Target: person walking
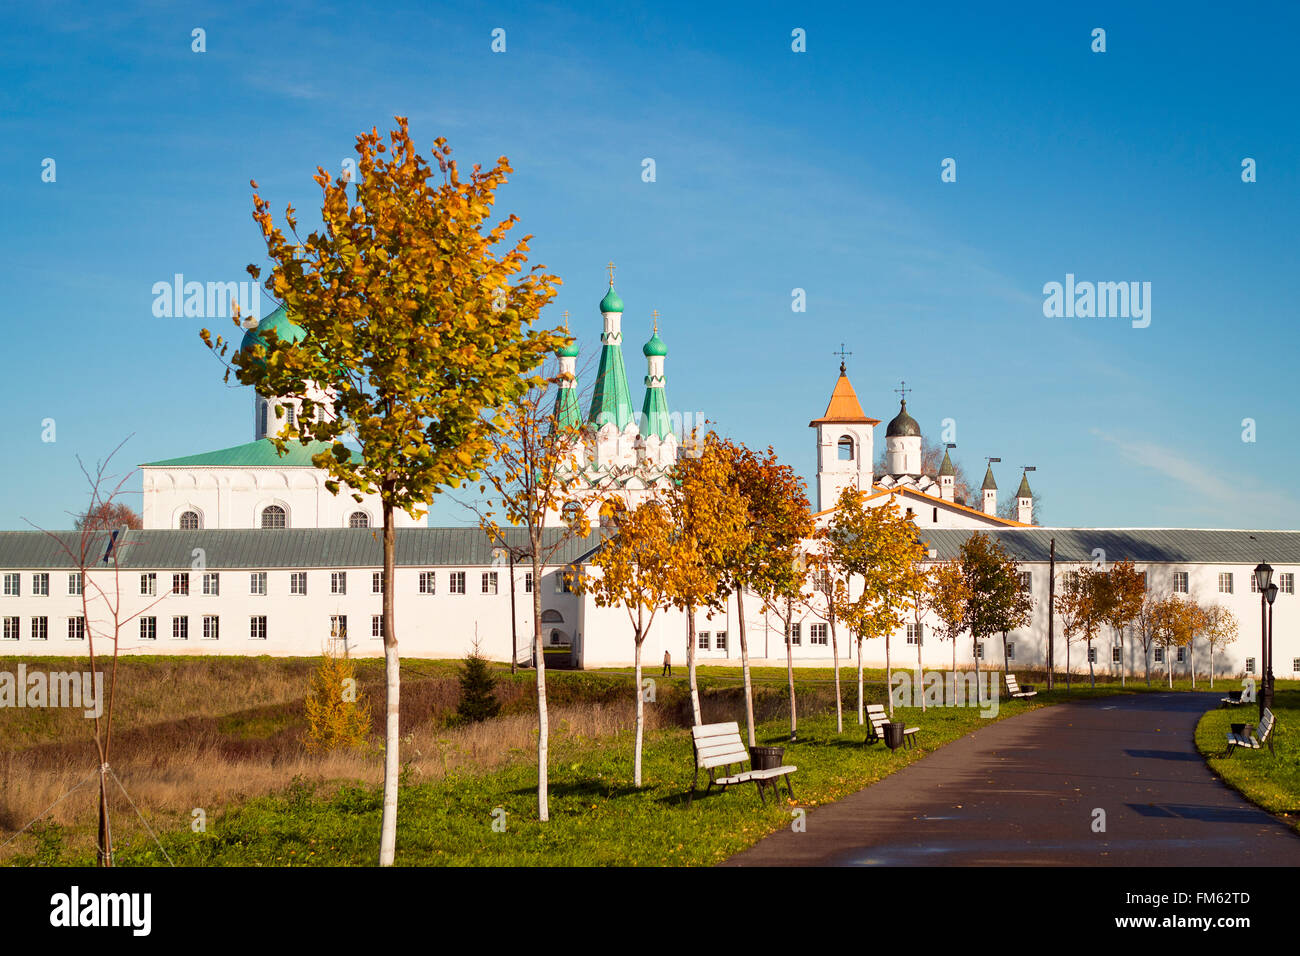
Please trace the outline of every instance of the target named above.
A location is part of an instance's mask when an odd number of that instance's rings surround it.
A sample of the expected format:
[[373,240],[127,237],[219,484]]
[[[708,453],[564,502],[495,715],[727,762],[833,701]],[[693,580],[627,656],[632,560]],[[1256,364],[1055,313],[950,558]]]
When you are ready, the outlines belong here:
[[663,671],[661,676],[667,676],[671,677],[671,657],[669,651],[665,650],[663,665]]

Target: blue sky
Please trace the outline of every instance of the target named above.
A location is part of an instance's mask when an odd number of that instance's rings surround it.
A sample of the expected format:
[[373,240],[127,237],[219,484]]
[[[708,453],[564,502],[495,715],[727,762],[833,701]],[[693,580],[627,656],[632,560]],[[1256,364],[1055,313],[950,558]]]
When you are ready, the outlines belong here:
[[[946,417],[957,421],[957,457],[978,478],[984,456],[1000,456],[1003,493],[1014,490],[1020,465],[1032,463],[1047,525],[1296,528],[1300,459],[1294,401],[1299,153],[1293,42],[1299,19],[1292,5],[1255,5],[1243,14],[1199,3],[1160,12],[1130,4],[1028,5],[991,12],[968,5],[425,4],[313,4],[43,4],[10,9],[0,39],[0,163],[6,227],[1,233],[4,399],[0,528],[65,526],[86,492],[74,456],[95,460],[129,435],[123,466],[250,441],[251,396],[230,385],[196,333],[214,320],[153,317],[151,286],[178,273],[199,282],[239,280],[266,252],[251,217],[251,178],[279,216],[291,201],[306,221],[319,206],[314,167],[340,168],[359,132],[405,114],[422,149],[442,134],[465,165],[507,155],[516,171],[497,199],[533,235],[532,256],[565,280],[552,315],[568,309],[587,358],[597,349],[606,260],[617,262],[633,398],[638,404],[651,309],[660,310],[671,407],[704,414],[732,437],[775,450],[811,481],[816,470],[810,421],[825,409],[844,341],[852,379],[868,415],[890,419],[900,378],[912,389],[908,408],[933,438]],[[1151,282],[1151,326],[1114,318],[1044,318],[1042,288],[1072,272],[1079,280]],[[434,523],[469,521],[452,503],[439,502]],[[791,289],[806,289],[807,312],[791,312]],[[1241,182],[1242,158],[1256,160],[1258,182]],[[957,182],[939,181],[944,158],[957,160]],[[192,29],[205,29],[207,53],[191,52]],[[791,51],[792,29],[806,30],[807,52]],[[1090,51],[1095,27],[1106,29],[1106,53]],[[493,29],[506,30],[506,53],[491,52]],[[44,158],[56,160],[57,181],[41,182]],[[645,157],[656,160],[656,182],[641,181]],[[1244,418],[1256,420],[1256,441],[1242,442]],[[42,421],[53,418],[57,441],[42,442]]]

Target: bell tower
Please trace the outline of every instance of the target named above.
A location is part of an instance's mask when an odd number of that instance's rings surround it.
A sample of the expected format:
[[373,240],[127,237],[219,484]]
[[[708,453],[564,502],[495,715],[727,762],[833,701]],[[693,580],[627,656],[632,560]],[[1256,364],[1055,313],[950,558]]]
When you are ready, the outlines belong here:
[[845,359],[849,354],[840,348],[840,372],[824,415],[810,422],[817,435],[817,492],[816,509],[820,511],[832,508],[845,487],[855,487],[863,491],[870,491],[873,484],[873,428],[881,422],[865,415],[847,375]]

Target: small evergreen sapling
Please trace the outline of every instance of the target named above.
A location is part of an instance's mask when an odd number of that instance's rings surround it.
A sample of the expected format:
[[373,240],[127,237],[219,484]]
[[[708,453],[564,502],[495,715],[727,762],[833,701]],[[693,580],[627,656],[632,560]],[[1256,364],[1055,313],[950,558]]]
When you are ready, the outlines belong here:
[[479,653],[477,648],[466,658],[459,678],[461,687],[461,699],[457,708],[458,722],[467,723],[479,722],[497,716],[500,710],[500,702],[495,696],[494,691],[497,681],[491,672],[487,662]]

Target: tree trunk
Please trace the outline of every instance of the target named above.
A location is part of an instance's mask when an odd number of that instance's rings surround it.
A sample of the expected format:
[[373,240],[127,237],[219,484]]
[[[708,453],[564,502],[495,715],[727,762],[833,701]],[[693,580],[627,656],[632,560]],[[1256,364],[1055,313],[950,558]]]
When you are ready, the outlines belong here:
[[843,733],[842,708],[842,697],[835,616],[833,610],[828,614],[830,627],[833,655],[833,664],[835,672],[835,685],[837,733]]
[[1009,670],[1008,652],[1007,631],[1002,631],[1002,639],[1004,654],[1004,679]]
[[1095,673],[1094,660],[1095,656],[1091,637],[1088,638],[1088,655],[1090,683],[1090,688],[1095,689]]
[[1121,686],[1125,688],[1126,684],[1127,669],[1128,664],[1125,652],[1126,648],[1124,637],[1124,628],[1118,629],[1119,643],[1121,651],[1121,666],[1120,670],[1121,676]]
[[982,704],[980,682],[979,653],[979,643],[978,639],[973,638],[973,656],[976,681],[977,702],[977,706]]
[[687,610],[688,618],[688,637],[687,658],[689,683],[694,725],[698,726],[702,724],[701,709],[697,681],[695,656],[696,640],[696,632],[694,616],[695,610],[694,606],[688,606]]
[[917,672],[917,680],[914,686],[914,693],[919,692],[921,703],[921,708],[924,714],[926,710],[922,648],[923,638],[923,629],[919,620],[917,622],[917,659],[918,663]]
[[[534,587],[533,592],[534,618],[534,647],[538,720],[538,819],[542,822],[549,821],[548,743],[549,723],[545,676],[545,665],[542,638],[541,609],[541,571],[540,560],[536,557],[540,552],[540,542],[533,542]],[[556,573],[566,573],[562,570]]]
[[379,866],[390,866],[394,863],[400,763],[400,664],[394,617],[395,567],[395,543],[394,510],[392,503],[386,499],[382,504],[384,524],[383,536],[382,625],[385,656],[386,696],[385,712],[386,718],[384,775]]
[[892,720],[893,713],[892,677],[890,635],[887,631],[885,635],[886,657],[886,685],[887,707],[889,714]]
[[1191,675],[1191,689],[1196,690],[1196,679],[1194,653],[1195,646],[1194,639],[1189,641],[1189,667]]
[[1067,633],[1066,639],[1067,647],[1067,667],[1066,671],[1067,687],[1067,694],[1072,688],[1072,671],[1070,659],[1070,648],[1071,642],[1070,637]]
[[752,684],[747,645],[746,627],[743,606],[743,587],[739,587],[736,591],[741,652],[747,727],[749,747],[753,748],[755,744],[754,718]]
[[1168,677],[1168,683],[1169,689],[1173,689],[1172,671],[1173,655],[1171,652],[1173,649],[1172,645],[1166,648],[1166,653]]
[[865,724],[864,687],[864,680],[862,654],[862,634],[856,634],[857,646],[857,714],[860,727]]
[[793,620],[792,600],[788,596],[787,600],[785,633],[786,637],[788,680],[790,700],[790,723],[791,727],[790,742],[797,741],[797,709],[793,671],[791,635]]
[[1210,689],[1213,690],[1214,686],[1214,679],[1215,675],[1214,668],[1214,645],[1212,641],[1210,644]]
[[[635,678],[636,700],[635,733],[634,786],[640,788],[642,784],[642,749],[644,718],[644,691],[642,685],[642,649],[643,637],[639,620],[635,638]],[[641,615],[641,607],[638,605],[638,619]]]

